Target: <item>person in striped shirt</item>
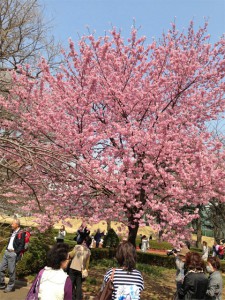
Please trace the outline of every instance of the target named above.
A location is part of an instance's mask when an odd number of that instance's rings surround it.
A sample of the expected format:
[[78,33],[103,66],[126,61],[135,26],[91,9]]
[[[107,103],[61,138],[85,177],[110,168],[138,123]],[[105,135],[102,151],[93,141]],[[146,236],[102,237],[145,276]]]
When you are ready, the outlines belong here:
[[143,278],[140,272],[135,268],[136,262],[136,249],[130,242],[126,241],[120,244],[117,249],[116,256],[119,266],[118,268],[112,268],[108,270],[104,277],[103,286],[104,288],[105,283],[110,279],[113,272],[114,272],[113,279],[114,290],[113,291],[112,300],[139,300],[141,291],[144,289],[144,283]]

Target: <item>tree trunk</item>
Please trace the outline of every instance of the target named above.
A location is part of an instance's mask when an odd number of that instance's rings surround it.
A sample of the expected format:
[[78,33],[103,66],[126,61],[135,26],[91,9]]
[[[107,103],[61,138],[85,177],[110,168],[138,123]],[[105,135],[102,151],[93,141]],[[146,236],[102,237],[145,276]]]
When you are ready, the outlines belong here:
[[107,220],[107,233],[111,228],[111,220]]
[[[134,207],[130,209],[129,208],[127,216],[128,218],[128,229],[129,233],[128,234],[128,241],[132,243],[136,250],[136,241],[137,233],[139,228],[139,224],[136,219],[135,221],[134,219],[134,215],[139,212],[139,209],[135,207]],[[136,197],[144,206],[145,200],[145,190],[142,188],[141,187],[140,194]]]
[[138,223],[134,223],[133,226],[128,226],[129,233],[128,236],[128,241],[132,243],[136,249],[136,239],[139,226],[139,224]]
[[202,244],[202,230],[201,225],[202,227],[201,217],[199,217],[196,221],[197,237],[196,243],[196,247],[201,248]]
[[159,230],[158,235],[158,241],[161,242],[162,240],[162,238],[163,230]]

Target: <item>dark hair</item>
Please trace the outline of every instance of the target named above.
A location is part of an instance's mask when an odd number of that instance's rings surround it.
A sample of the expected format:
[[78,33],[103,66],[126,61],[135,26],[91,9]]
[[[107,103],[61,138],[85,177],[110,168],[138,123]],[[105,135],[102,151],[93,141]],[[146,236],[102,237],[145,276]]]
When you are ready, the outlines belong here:
[[87,236],[80,237],[77,242],[78,245],[80,245],[84,242],[85,242],[87,247],[89,248],[91,244],[92,240],[90,236],[89,235],[85,235]]
[[186,259],[186,265],[189,270],[204,270],[205,268],[205,264],[203,260],[202,259],[200,254],[195,252],[189,252],[188,254],[187,252]]
[[212,265],[214,269],[219,270],[220,268],[220,264],[221,266],[220,261],[218,257],[209,257],[208,260],[208,262]]
[[69,245],[64,243],[57,243],[51,248],[47,255],[47,266],[50,267],[55,270],[60,269],[61,265],[61,263],[67,259],[69,250]]
[[120,266],[121,266],[125,267],[128,271],[132,271],[135,267],[136,263],[136,250],[134,246],[129,242],[127,241],[125,241],[120,244],[119,245],[116,252],[116,258]]
[[190,241],[187,241],[186,239],[185,244],[190,251],[191,244]]

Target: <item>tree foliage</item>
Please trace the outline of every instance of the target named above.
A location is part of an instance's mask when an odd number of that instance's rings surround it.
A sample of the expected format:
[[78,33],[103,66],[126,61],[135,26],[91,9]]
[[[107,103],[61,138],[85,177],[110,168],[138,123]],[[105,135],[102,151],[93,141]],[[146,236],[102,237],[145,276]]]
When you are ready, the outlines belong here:
[[115,248],[119,245],[119,238],[114,229],[110,228],[112,229],[109,229],[109,230],[104,238],[103,243],[103,247],[106,248],[106,247]]
[[[19,73],[18,66],[25,68],[29,64],[32,70],[28,76],[38,76],[40,69],[37,64],[42,55],[53,69],[59,62],[59,55],[60,47],[54,42],[54,38],[50,34],[50,23],[45,21],[43,11],[38,0],[2,0],[0,3],[0,92],[4,97],[8,94],[12,84],[12,79],[9,71],[14,69]],[[3,153],[0,160],[0,192],[1,198],[0,211],[6,211],[11,214],[16,208],[9,204],[5,200],[4,194],[12,191],[16,192],[17,188],[13,186],[14,175],[19,176],[17,172],[21,167],[21,162],[14,158],[9,158]],[[13,143],[14,139],[11,135],[11,131],[1,128],[1,137],[0,144],[4,149],[5,137]],[[0,118],[5,119],[13,118],[11,113],[1,108]],[[23,201],[23,195],[18,194],[20,201]]]
[[209,133],[205,123],[216,118],[224,109],[225,41],[223,37],[214,45],[210,44],[206,29],[207,25],[195,32],[192,21],[186,33],[177,31],[175,25],[157,42],[145,45],[145,37],[138,38],[136,29],[132,29],[130,37],[126,43],[116,28],[108,36],[96,38],[92,35],[81,38],[77,48],[70,40],[70,52],[64,53],[65,61],[57,75],[52,73],[46,61],[42,60],[40,67],[42,72],[40,78],[32,79],[25,73],[14,76],[14,86],[7,100],[1,99],[1,105],[14,116],[1,125],[11,132],[9,137],[1,137],[1,151],[3,156],[20,161],[20,166],[14,173],[14,184],[35,197],[31,202],[28,198],[23,207],[24,211],[32,211],[41,220],[43,226],[67,216],[81,216],[91,221],[102,219],[113,219],[121,221],[129,226],[129,239],[134,242],[139,225],[144,225],[146,221],[160,231],[163,238],[174,240],[174,235],[178,239],[186,239],[190,230],[186,227],[198,214],[198,210],[189,210],[184,208],[206,205],[213,196],[224,202],[224,154],[221,142]]

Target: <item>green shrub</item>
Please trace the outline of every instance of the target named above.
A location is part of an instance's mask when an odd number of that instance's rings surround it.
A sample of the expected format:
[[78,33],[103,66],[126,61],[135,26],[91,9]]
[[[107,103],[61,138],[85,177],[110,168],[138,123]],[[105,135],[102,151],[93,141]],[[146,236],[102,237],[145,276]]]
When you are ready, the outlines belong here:
[[153,265],[168,268],[175,268],[175,260],[173,256],[167,256],[158,254],[150,253],[137,252],[137,262],[139,263]]
[[[157,254],[149,253],[145,253],[138,251],[137,254],[137,262],[143,264],[153,265],[168,268],[175,268],[175,260],[173,256],[168,257],[168,256]],[[111,259],[115,258],[116,250],[117,249],[111,248],[93,248],[95,249],[91,249],[91,261],[94,261],[106,259]]]
[[75,241],[68,239],[66,239],[65,237],[64,242],[69,245],[70,250],[72,250],[77,243]]
[[197,253],[202,252],[202,249],[195,247],[191,247],[190,250],[194,252],[199,252]]
[[174,248],[172,244],[164,241],[161,242],[156,240],[151,240],[149,241],[150,249],[163,250],[167,250],[172,249]]
[[[160,242],[162,241],[153,240],[149,240],[150,249],[161,250],[168,250],[174,248],[172,244],[164,241]],[[141,238],[138,236],[136,240],[136,245],[139,249],[139,246],[141,242]]]
[[91,260],[90,267],[90,268],[94,267],[98,267],[100,269],[107,269],[113,267],[117,267],[118,265],[117,260],[115,258],[107,259],[109,258],[104,258],[100,260]]
[[35,236],[31,237],[28,251],[26,252],[25,253],[21,261],[18,262],[17,267],[17,276],[20,277],[28,275],[34,273],[36,273],[46,265],[47,253],[49,250],[51,245],[55,244],[54,238],[54,234],[50,231],[48,231],[44,233],[39,233]]
[[108,232],[104,238],[103,245],[104,248],[109,247],[114,247],[116,248],[118,246],[119,242],[119,238],[115,231],[111,227]]
[[92,249],[91,250],[91,261],[94,260],[110,259],[114,258],[116,253],[116,249],[114,248],[94,248]]
[[[17,264],[16,272],[18,277],[22,277],[27,275],[36,273],[42,268],[46,265],[46,261],[47,253],[49,250],[51,245],[55,243],[54,239],[54,235],[52,231],[48,230],[47,232],[43,233],[37,233],[32,235],[30,239],[29,247],[28,251],[24,254],[22,258]],[[7,243],[6,243],[2,251],[1,252],[1,258],[2,260]]]

